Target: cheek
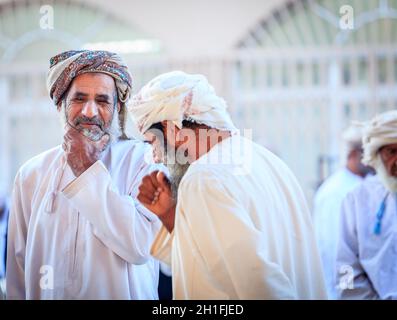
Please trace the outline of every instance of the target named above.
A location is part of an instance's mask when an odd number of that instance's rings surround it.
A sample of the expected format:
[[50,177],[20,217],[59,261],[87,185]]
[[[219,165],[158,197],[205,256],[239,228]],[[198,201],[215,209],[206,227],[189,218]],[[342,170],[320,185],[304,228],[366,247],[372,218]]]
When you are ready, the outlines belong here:
[[113,112],[110,110],[105,110],[100,112],[99,111],[99,116],[104,123],[110,125],[111,121],[113,117]]
[[152,149],[153,159],[154,159],[156,163],[163,162],[164,159],[163,156],[164,155],[163,148],[159,142],[158,143],[158,139],[156,139],[155,142],[152,143]]
[[66,112],[66,116],[69,121],[73,122],[79,115],[79,110],[75,108],[69,108],[64,112]]
[[387,167],[389,172],[389,174],[396,176],[397,174],[397,157],[393,157],[388,163]]

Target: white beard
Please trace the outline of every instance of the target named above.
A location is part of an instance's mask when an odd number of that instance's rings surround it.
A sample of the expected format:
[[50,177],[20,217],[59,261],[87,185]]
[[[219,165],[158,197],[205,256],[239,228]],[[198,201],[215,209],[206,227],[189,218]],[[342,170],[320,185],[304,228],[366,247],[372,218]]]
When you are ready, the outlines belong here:
[[187,171],[190,165],[189,163],[184,164],[174,163],[176,161],[173,159],[168,159],[168,154],[167,152],[164,158],[165,158],[165,166],[168,168],[170,176],[169,180],[170,180],[172,195],[176,202],[177,200],[177,196],[180,182]]
[[397,178],[393,176],[390,176],[386,169],[384,164],[379,154],[378,154],[375,161],[375,167],[374,165],[377,174],[382,183],[387,190],[394,193],[397,192]]
[[[119,114],[118,112],[114,112],[114,113],[110,126],[106,131],[107,134],[109,134],[109,145],[112,144],[118,140],[121,136],[122,132],[120,127],[119,118]],[[66,107],[64,102],[62,102],[61,111],[60,110],[61,115],[60,119],[62,124],[62,128],[66,128],[68,124],[70,126],[68,123],[66,111]],[[86,133],[82,133],[88,137],[89,137]]]

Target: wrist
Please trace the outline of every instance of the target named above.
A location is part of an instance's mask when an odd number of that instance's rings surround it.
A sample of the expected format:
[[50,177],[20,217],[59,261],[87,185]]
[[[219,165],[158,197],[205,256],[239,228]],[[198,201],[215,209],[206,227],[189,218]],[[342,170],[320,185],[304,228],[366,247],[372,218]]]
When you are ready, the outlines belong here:
[[168,231],[170,233],[173,231],[174,227],[175,217],[175,213],[176,205],[173,205],[167,212],[160,216],[159,217],[162,223]]

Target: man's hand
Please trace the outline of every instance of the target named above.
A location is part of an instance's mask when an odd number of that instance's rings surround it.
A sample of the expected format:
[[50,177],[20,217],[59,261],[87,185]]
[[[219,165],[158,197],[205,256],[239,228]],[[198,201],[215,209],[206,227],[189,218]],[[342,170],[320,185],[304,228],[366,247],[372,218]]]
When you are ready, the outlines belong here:
[[69,126],[64,138],[63,148],[66,154],[67,162],[76,177],[80,176],[80,175],[99,159],[101,154],[106,148],[109,142],[110,135],[106,134],[98,141],[93,141],[88,138],[77,130]]
[[159,171],[155,171],[150,174],[145,176],[142,180],[142,182],[139,188],[138,200],[150,211],[157,215],[169,232],[171,233],[174,227],[175,211],[176,203],[172,195],[171,188],[168,180],[164,173]]

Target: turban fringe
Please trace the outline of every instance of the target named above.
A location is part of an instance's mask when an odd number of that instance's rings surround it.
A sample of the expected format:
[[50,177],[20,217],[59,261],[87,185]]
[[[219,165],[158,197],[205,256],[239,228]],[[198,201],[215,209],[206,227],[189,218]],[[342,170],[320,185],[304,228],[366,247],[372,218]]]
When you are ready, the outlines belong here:
[[83,50],[81,51],[68,51],[55,56],[50,61],[50,69],[47,78],[47,88],[55,105],[57,105],[62,97],[69,87],[74,78],[84,73],[97,72],[107,74],[115,79],[115,83],[117,88],[119,100],[124,103],[129,99],[132,86],[132,78],[126,66],[117,54],[105,51],[95,51]]
[[363,163],[367,165],[375,166],[376,162],[376,157],[378,152],[380,148],[386,145],[393,144],[397,144],[397,110],[390,111],[380,114],[370,121],[365,124],[363,138],[363,144],[364,150]]
[[133,97],[128,107],[129,112],[136,124],[140,135],[141,135],[154,124],[166,120],[174,122],[181,129],[183,120],[190,120],[217,129],[235,132],[236,128],[233,123],[227,111],[227,106],[224,100],[217,96],[214,89],[203,75],[192,75],[179,71],[173,71],[156,77],[143,87],[138,94]]

